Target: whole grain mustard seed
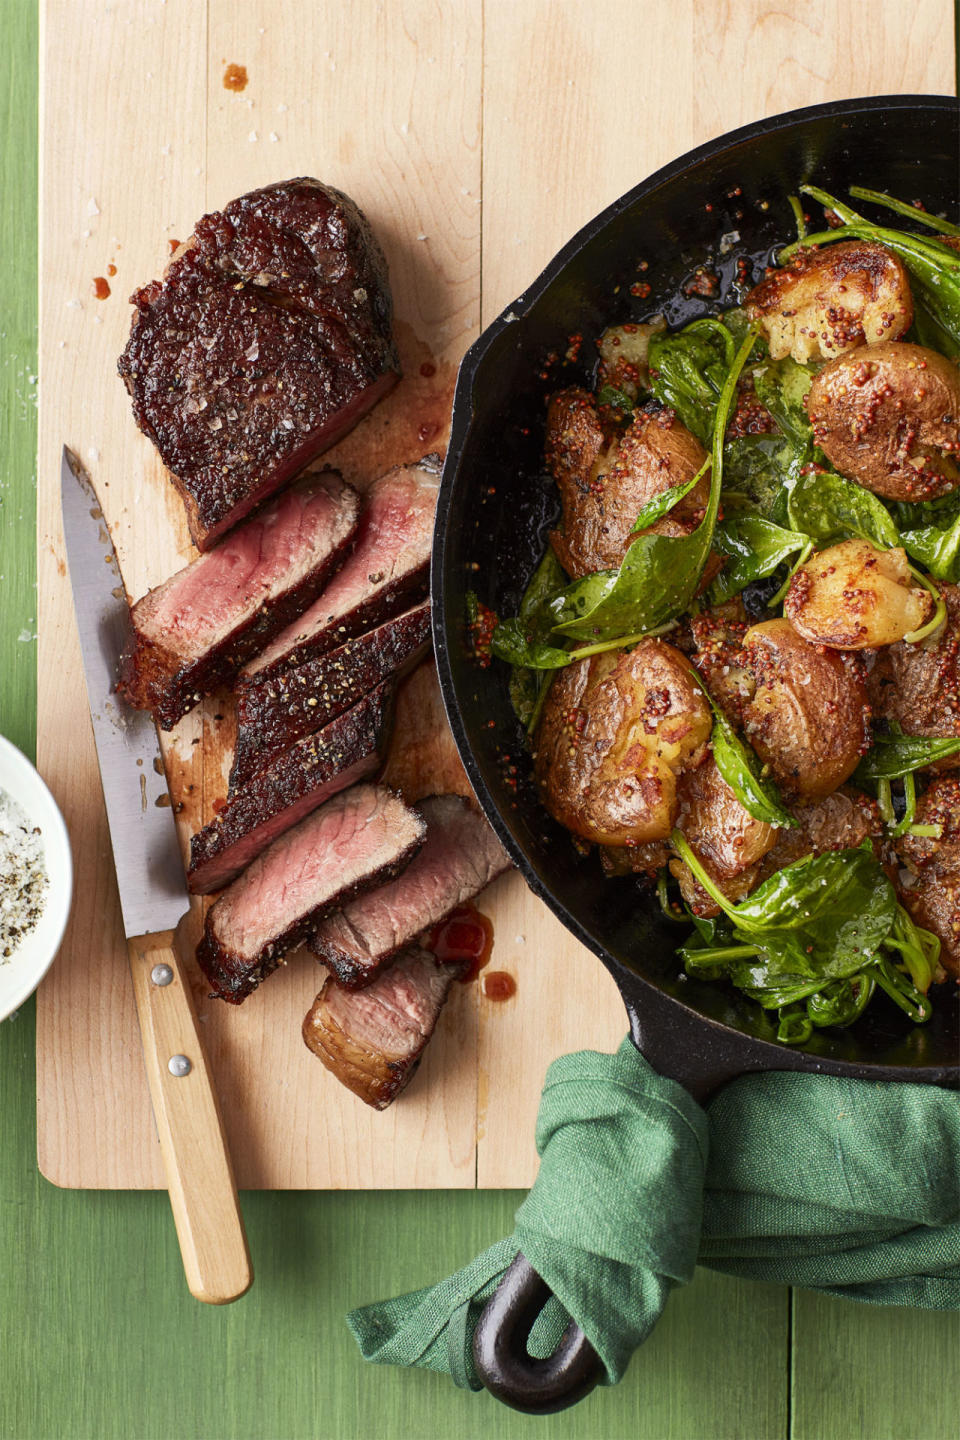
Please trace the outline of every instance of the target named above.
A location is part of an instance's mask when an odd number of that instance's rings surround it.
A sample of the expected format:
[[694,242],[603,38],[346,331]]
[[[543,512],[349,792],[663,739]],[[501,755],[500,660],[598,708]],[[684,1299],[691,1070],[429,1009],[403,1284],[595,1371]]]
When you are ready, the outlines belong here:
[[31,825],[23,811],[5,791],[0,790],[0,965],[8,962],[25,936],[35,928],[43,911],[49,882],[44,861],[44,848],[40,828]]

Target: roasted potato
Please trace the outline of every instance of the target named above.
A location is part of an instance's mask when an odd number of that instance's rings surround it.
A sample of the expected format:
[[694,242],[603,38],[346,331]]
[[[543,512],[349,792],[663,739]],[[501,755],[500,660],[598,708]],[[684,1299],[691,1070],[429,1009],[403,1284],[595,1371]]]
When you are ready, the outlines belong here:
[[692,644],[691,659],[715,702],[735,726],[742,724],[743,705],[752,697],[754,686],[753,678],[745,668],[742,653],[743,639],[749,625],[739,596],[734,601],[716,609],[704,610],[690,618],[689,627]]
[[[774,845],[779,832],[776,827],[757,820],[745,809],[724,779],[711,755],[699,767],[682,775],[679,786],[680,807],[677,824],[709,876],[730,900],[735,902],[745,897],[756,885],[760,860]],[[696,915],[709,916],[719,914],[719,908],[697,882],[686,864],[675,858],[669,868],[677,879],[684,898]]]
[[960,779],[954,776],[942,776],[918,800],[915,820],[916,824],[940,826],[940,837],[922,837],[907,833],[894,844],[897,856],[909,872],[909,878],[901,883],[900,890],[903,903],[916,923],[937,935],[941,941],[940,961],[945,970],[960,980]]
[[787,866],[807,857],[835,850],[859,847],[867,838],[871,841],[878,856],[885,826],[876,803],[862,792],[849,787],[842,787],[824,798],[790,806],[791,813],[798,822],[796,828],[783,828],[778,831],[776,842],[763,858],[759,870],[758,884]]
[[814,377],[806,402],[815,440],[838,471],[881,497],[902,501],[924,501],[953,491],[960,482],[956,457],[960,447],[960,370],[942,354],[904,341],[878,344],[832,360]]
[[793,576],[784,604],[784,614],[802,637],[814,644],[849,650],[888,646],[917,630],[933,615],[934,600],[924,588],[912,585],[906,554],[900,547],[883,552],[862,539],[850,539],[814,554]]
[[[946,623],[936,634],[917,644],[898,643],[881,650],[877,655],[867,677],[867,692],[873,715],[899,725],[906,735],[933,738],[960,737],[960,586],[944,584],[939,587],[947,609]],[[936,770],[944,770],[960,767],[960,754],[938,762]]]
[[799,250],[790,265],[770,275],[751,291],[744,304],[749,317],[760,324],[768,341],[771,358],[775,360],[791,355],[798,362],[829,360],[862,345],[897,339],[909,329],[914,316],[907,271],[898,258],[877,244],[851,239],[820,249]]
[[865,686],[855,661],[834,651],[815,647],[802,638],[785,618],[754,625],[744,636],[743,659],[756,688],[742,710],[745,734],[763,762],[768,766],[788,799],[820,799],[838,788],[851,774],[868,743],[868,713]]
[[632,401],[636,401],[640,388],[646,387],[649,379],[648,364],[648,350],[651,337],[666,330],[666,321],[661,317],[648,324],[627,324],[610,327],[604,331],[598,343],[600,365],[597,381],[598,390],[605,385],[611,385],[626,394]]
[[710,707],[694,678],[690,664],[679,651],[661,641],[648,638],[629,652],[607,652],[575,663],[557,673],[545,703],[536,743],[535,774],[546,809],[563,825],[588,841],[610,846],[638,845],[669,836],[678,814],[677,779],[684,769],[702,760],[712,727]]
[[[549,536],[553,549],[570,576],[576,578],[601,570],[618,568],[634,536],[631,530],[642,507],[665,490],[691,479],[708,457],[698,442],[668,409],[639,411],[623,435],[608,442],[598,418],[593,397],[573,387],[551,397],[546,426],[547,463],[559,486],[563,509],[562,525]],[[701,520],[709,492],[709,476],[705,474],[691,492],[650,529],[662,535],[689,534]]]

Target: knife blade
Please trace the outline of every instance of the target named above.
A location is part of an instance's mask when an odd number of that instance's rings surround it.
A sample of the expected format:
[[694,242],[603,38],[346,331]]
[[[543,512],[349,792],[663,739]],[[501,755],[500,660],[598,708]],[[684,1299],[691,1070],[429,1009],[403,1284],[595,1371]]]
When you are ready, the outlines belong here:
[[119,564],[94,487],[76,456],[64,446],[61,467],[61,501],[64,535],[84,672],[153,1109],[186,1276],[191,1293],[207,1303],[225,1303],[242,1295],[253,1281],[249,1253],[217,1099],[198,1028],[189,981],[177,952],[175,932],[188,910],[189,900],[156,726],[151,716],[128,707],[115,690],[120,655],[134,637]]

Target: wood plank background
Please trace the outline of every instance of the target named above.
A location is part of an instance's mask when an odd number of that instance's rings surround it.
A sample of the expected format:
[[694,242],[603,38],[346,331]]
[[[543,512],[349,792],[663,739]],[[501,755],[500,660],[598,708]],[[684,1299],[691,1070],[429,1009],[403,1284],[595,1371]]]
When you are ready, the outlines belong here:
[[[138,595],[190,556],[181,510],[149,444],[135,429],[114,364],[130,324],[126,294],[162,269],[171,239],[183,239],[201,213],[258,184],[297,173],[314,174],[348,190],[367,212],[388,252],[402,346],[412,379],[331,456],[362,486],[390,460],[415,452],[421,425],[442,425],[458,358],[474,335],[525,286],[576,227],[658,165],[718,133],[766,113],[853,94],[952,89],[952,12],[949,0],[873,5],[868,26],[856,0],[789,6],[692,0],[628,5],[617,14],[571,0],[475,4],[471,0],[320,3],[294,9],[230,0],[130,0],[107,6],[46,0],[41,48],[42,106],[39,518],[39,763],[62,804],[75,841],[79,894],[65,949],[40,995],[38,1024],[39,1154],[43,1173],[62,1186],[156,1187],[161,1177],[137,1037],[59,533],[56,475],[64,439],[81,453],[101,491],[129,590]],[[290,965],[238,1012],[207,1003],[203,1013],[242,1187],[497,1187],[527,1185],[534,1174],[533,1127],[541,1080],[550,1058],[574,1047],[613,1048],[625,1026],[613,982],[512,875],[496,883],[484,905],[495,921],[495,964],[516,974],[519,994],[507,1006],[484,1003],[475,989],[457,992],[412,1089],[392,1111],[376,1116],[340,1088],[302,1047],[298,1027],[318,984],[311,964]],[[166,753],[173,786],[188,798],[183,833],[206,820],[225,783],[213,701],[183,721]],[[222,87],[228,62],[245,64],[250,84],[238,95]],[[89,285],[115,262],[110,300],[94,301]],[[430,383],[417,375],[428,356],[438,369]]]

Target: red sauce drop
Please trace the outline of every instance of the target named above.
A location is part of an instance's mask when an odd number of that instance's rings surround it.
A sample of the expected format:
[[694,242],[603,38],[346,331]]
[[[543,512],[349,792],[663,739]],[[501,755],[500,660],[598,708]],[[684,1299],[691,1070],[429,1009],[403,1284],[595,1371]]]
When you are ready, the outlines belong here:
[[515,994],[517,988],[515,979],[508,973],[504,971],[493,971],[484,976],[481,985],[483,996],[491,1001],[502,1002],[508,1000]]
[[115,276],[117,272],[117,266],[112,262],[107,265],[107,275],[111,277]]
[[95,299],[104,300],[110,296],[111,290],[108,282],[105,277],[100,276],[93,278],[92,289]]
[[179,249],[181,243],[178,239],[170,238],[168,242],[170,253],[173,254]]
[[463,983],[474,981],[489,961],[493,944],[493,927],[490,919],[470,905],[464,905],[457,908],[430,932],[425,945],[440,963],[451,963],[465,959],[471,961],[467,971],[460,977]]
[[232,63],[227,65],[223,78],[223,87],[236,93],[244,90],[248,82],[248,74],[245,66]]
[[422,377],[427,378],[433,377],[436,373],[436,366],[428,361],[421,364],[419,373]]

